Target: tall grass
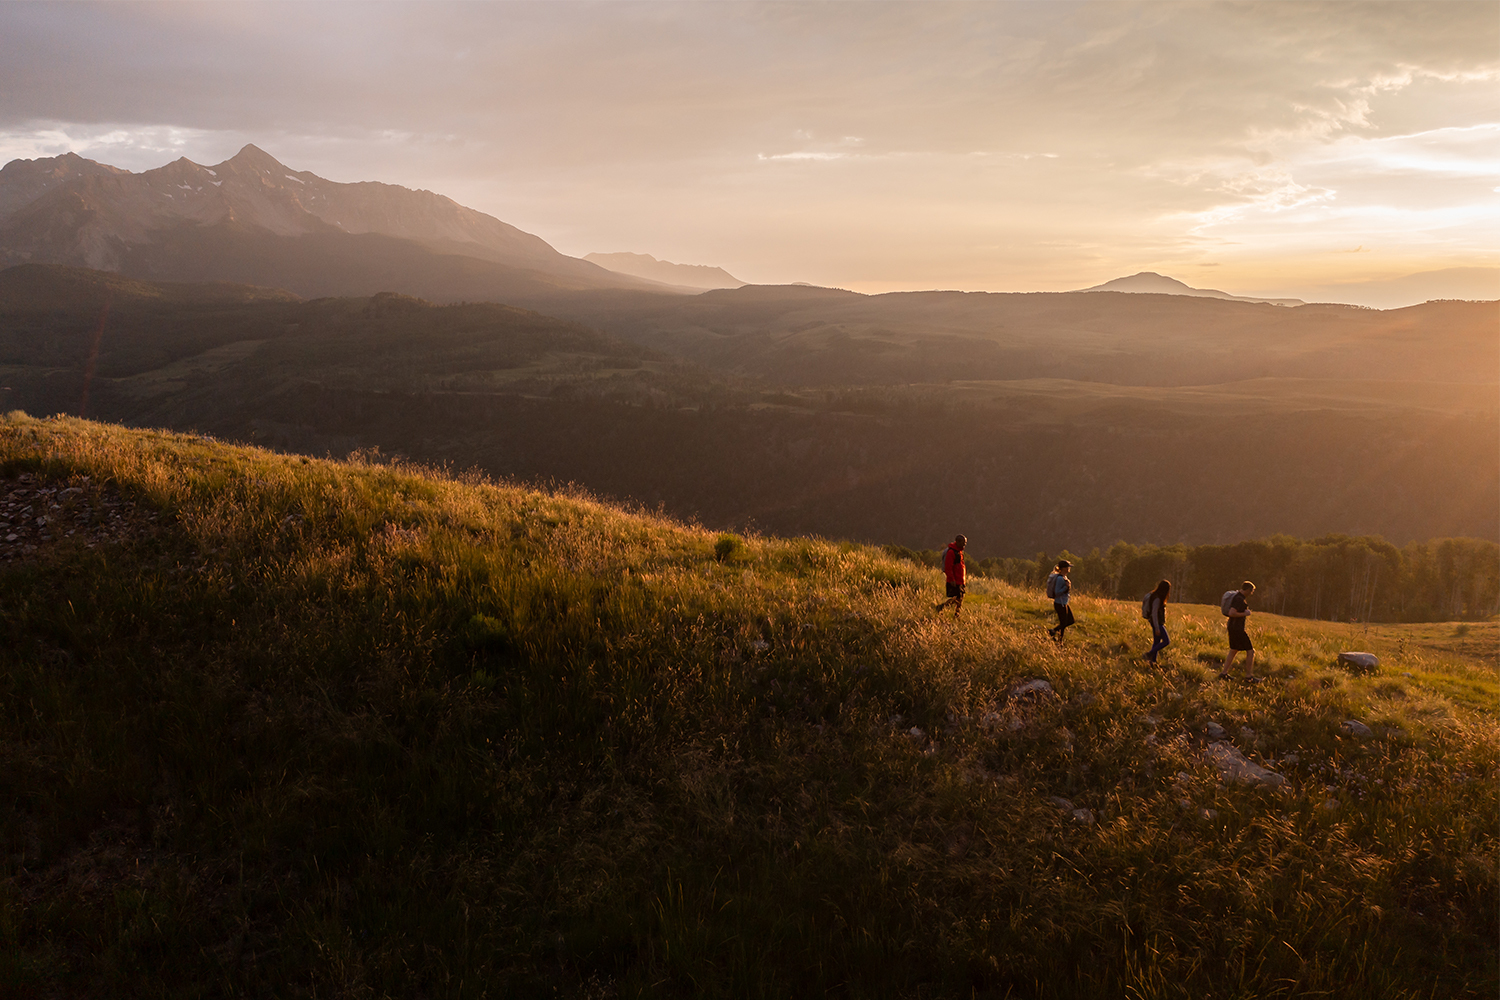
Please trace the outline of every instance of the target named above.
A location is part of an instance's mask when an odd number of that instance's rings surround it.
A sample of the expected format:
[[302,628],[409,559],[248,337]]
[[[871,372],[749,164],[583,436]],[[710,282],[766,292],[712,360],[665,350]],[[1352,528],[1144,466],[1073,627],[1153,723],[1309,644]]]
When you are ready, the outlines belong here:
[[[0,473],[109,484],[164,513],[162,529],[104,549],[59,548],[0,572],[0,773],[6,865],[0,885],[0,983],[16,994],[447,996],[1002,996],[1035,997],[1492,996],[1496,988],[1496,724],[1482,664],[1441,655],[1355,679],[1331,665],[1341,637],[1319,623],[1253,620],[1271,680],[1257,689],[1218,683],[1219,625],[1206,608],[1173,608],[1164,667],[1142,666],[1143,625],[1127,604],[1080,599],[1078,640],[1052,645],[1039,595],[988,581],[976,584],[958,621],[933,614],[940,576],[869,547],[804,539],[732,538],[588,499],[392,466],[295,458],[183,436],[12,414],[0,424]],[[1213,722],[1245,753],[1289,778],[1280,792],[1223,784],[1201,751]],[[1013,698],[1019,681],[1046,678],[1052,692]],[[1436,683],[1443,676],[1473,679],[1474,700]],[[1372,726],[1368,740],[1339,734],[1345,718]]]

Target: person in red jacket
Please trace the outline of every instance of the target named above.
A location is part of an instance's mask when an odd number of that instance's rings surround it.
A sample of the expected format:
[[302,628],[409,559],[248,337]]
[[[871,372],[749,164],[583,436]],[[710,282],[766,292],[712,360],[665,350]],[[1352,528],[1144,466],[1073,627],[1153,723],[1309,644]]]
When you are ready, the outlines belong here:
[[966,537],[960,534],[948,545],[943,557],[943,565],[946,581],[946,599],[936,607],[939,612],[950,604],[954,607],[955,617],[959,616],[966,586],[966,570],[963,558],[963,552],[966,546]]

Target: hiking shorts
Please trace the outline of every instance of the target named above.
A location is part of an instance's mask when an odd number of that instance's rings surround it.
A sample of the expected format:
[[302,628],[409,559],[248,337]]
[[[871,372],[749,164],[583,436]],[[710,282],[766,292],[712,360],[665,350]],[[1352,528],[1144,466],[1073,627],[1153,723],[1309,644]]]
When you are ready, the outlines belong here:
[[1244,628],[1237,629],[1231,628],[1228,632],[1230,649],[1234,651],[1253,652],[1254,648],[1249,636]]
[[946,582],[946,597],[950,599],[961,597],[965,594],[966,584]]

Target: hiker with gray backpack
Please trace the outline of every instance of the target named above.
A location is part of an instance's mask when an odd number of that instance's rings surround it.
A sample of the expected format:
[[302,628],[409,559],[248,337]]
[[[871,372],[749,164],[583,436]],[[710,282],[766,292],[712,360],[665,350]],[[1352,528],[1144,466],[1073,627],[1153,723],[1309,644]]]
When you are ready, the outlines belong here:
[[1239,652],[1245,652],[1245,682],[1254,684],[1260,680],[1253,673],[1255,650],[1246,630],[1246,621],[1249,614],[1248,600],[1255,590],[1255,585],[1248,580],[1243,582],[1239,589],[1227,591],[1221,596],[1221,612],[1228,619],[1227,628],[1230,648],[1218,679],[1228,680],[1232,678],[1231,668]]
[[1076,620],[1069,606],[1071,586],[1068,576],[1071,566],[1070,562],[1065,559],[1058,562],[1052,574],[1047,578],[1045,592],[1054,601],[1054,609],[1058,619],[1058,625],[1048,629],[1049,636],[1059,643],[1063,641],[1066,628],[1074,624]]
[[1170,580],[1162,579],[1152,591],[1146,594],[1142,604],[1142,617],[1149,622],[1152,630],[1153,643],[1145,658],[1148,663],[1156,665],[1159,652],[1171,642],[1164,625],[1166,600],[1171,590]]

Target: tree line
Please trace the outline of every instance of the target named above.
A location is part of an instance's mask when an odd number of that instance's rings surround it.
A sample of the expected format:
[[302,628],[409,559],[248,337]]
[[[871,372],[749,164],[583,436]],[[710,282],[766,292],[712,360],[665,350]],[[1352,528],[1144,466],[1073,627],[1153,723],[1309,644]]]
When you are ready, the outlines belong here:
[[[1281,535],[1227,545],[1139,545],[1123,542],[1079,556],[1065,551],[1054,556],[1039,552],[1034,558],[987,558],[969,562],[971,573],[1039,590],[1059,558],[1072,562],[1073,592],[1114,599],[1140,598],[1162,578],[1172,580],[1175,601],[1216,604],[1222,593],[1249,579],[1256,584],[1256,608],[1274,613],[1323,620],[1390,622],[1417,622],[1484,619],[1500,612],[1500,544],[1473,538],[1435,539],[1398,548],[1378,537],[1325,536],[1308,540]],[[887,552],[928,565],[939,565],[939,553],[887,545]]]

